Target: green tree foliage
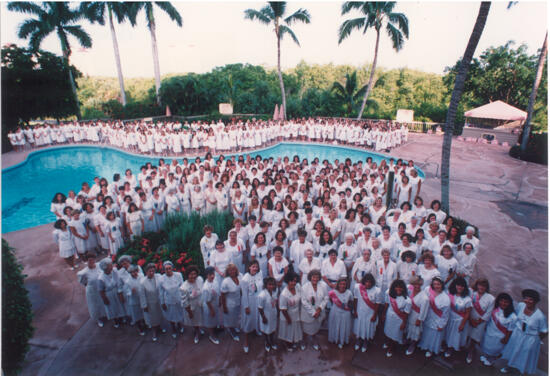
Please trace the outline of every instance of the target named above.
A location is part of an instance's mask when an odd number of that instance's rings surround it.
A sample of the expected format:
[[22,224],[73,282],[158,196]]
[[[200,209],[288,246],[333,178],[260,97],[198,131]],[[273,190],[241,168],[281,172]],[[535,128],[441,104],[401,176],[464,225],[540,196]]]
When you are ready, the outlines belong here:
[[[538,54],[531,55],[527,54],[527,46],[523,44],[514,49],[514,41],[510,41],[502,46],[488,48],[477,58],[472,59],[462,98],[459,104],[456,125],[464,124],[464,111],[498,100],[503,101],[522,110],[526,110],[533,82],[535,77],[538,58]],[[535,105],[534,117],[535,129],[547,129],[547,62],[544,71]],[[444,82],[450,92],[453,86],[460,60],[452,67],[447,67]]]
[[15,250],[2,238],[2,369],[8,375],[15,375],[20,369],[22,363],[29,348],[28,342],[34,332],[32,325],[33,313],[27,290],[24,285],[25,274],[22,274],[23,268],[17,261],[15,257]]

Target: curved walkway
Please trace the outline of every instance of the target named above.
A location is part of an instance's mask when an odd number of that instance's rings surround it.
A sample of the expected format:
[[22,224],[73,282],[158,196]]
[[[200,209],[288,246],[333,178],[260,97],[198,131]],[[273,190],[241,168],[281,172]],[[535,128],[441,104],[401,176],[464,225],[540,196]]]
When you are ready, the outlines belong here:
[[[355,354],[350,345],[341,351],[326,342],[326,334],[321,334],[321,353],[310,349],[289,354],[280,350],[265,355],[262,339],[252,338],[250,355],[244,355],[239,344],[222,335],[222,344],[214,347],[204,336],[199,346],[193,345],[189,329],[177,342],[165,334],[157,344],[151,342],[149,336],[139,337],[133,328],[114,329],[107,327],[100,329],[89,320],[83,289],[79,286],[73,273],[67,271],[51,238],[51,224],[2,235],[17,251],[17,257],[23,264],[35,316],[34,323],[36,329],[22,375],[74,375],[231,374],[314,374],[439,375],[450,370],[457,375],[495,375],[498,370],[484,368],[476,359],[471,366],[465,366],[463,353],[447,362],[436,359],[425,362],[421,353],[409,358],[396,352],[391,360],[386,359],[381,349],[380,332],[374,345],[364,354]],[[546,166],[515,160],[508,156],[508,149],[501,146],[474,144],[454,140],[451,163],[451,209],[453,214],[479,226],[482,248],[476,273],[490,278],[492,292],[510,291],[517,300],[523,288],[534,288],[540,291],[542,298],[539,307],[548,315],[548,230],[547,219],[548,171]],[[391,151],[391,156],[414,160],[426,175],[421,194],[427,201],[440,196],[440,165],[442,136],[410,133],[408,143]],[[2,156],[2,168],[21,162],[28,153],[7,153]],[[547,370],[548,346],[546,339],[539,365]]]

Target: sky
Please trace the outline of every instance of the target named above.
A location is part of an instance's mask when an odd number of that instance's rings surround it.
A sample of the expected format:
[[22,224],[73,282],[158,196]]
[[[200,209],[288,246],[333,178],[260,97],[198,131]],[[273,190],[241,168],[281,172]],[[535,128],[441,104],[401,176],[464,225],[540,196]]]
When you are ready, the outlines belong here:
[[[234,63],[247,63],[269,67],[276,67],[276,40],[272,27],[244,19],[244,10],[248,8],[260,9],[265,2],[230,2],[196,1],[192,2],[172,2],[183,17],[183,27],[179,27],[157,7],[155,12],[161,74],[194,72],[205,73],[217,66]],[[395,52],[386,33],[381,36],[378,65],[388,69],[407,67],[443,75],[445,67],[454,65],[463,54],[479,10],[480,2],[448,2],[408,1],[398,3],[394,11],[406,14],[409,20],[410,35],[401,51]],[[302,60],[311,64],[347,64],[358,66],[373,62],[375,31],[369,31],[365,34],[356,31],[339,45],[336,31],[345,19],[359,17],[358,12],[341,16],[341,2],[328,1],[290,2],[286,5],[288,14],[304,7],[311,13],[311,24],[294,24],[292,28],[300,42],[300,48],[290,39],[282,40],[281,62],[283,69],[295,67]],[[528,53],[535,54],[542,44],[547,27],[547,2],[520,1],[508,11],[506,2],[493,2],[483,34],[476,50],[475,57],[488,47],[502,45],[511,40],[528,45]],[[143,13],[134,29],[129,24],[115,25],[121,57],[124,77],[154,77],[150,34]],[[82,20],[83,25],[94,41],[91,49],[81,49],[74,39],[70,40],[73,50],[71,61],[83,74],[94,76],[116,76],[111,34],[108,26],[92,25]],[[12,43],[27,47],[27,41],[17,38],[17,25],[30,16],[8,11],[4,1],[0,7],[0,38],[2,45]],[[59,40],[52,34],[42,43],[42,49],[60,54]]]

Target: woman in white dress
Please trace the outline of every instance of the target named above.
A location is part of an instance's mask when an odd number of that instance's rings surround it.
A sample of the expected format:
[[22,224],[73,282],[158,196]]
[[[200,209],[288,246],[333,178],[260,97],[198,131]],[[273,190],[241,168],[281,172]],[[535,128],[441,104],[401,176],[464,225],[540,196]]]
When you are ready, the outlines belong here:
[[301,288],[299,284],[299,276],[293,272],[289,272],[285,277],[286,286],[282,291],[280,295],[279,302],[280,315],[279,318],[279,327],[278,338],[286,342],[288,351],[291,352],[296,348],[297,343],[301,342],[303,338],[302,326],[300,319],[301,293],[302,294]]
[[75,254],[78,259],[78,255],[84,255],[86,248],[86,241],[89,236],[89,230],[85,223],[84,218],[81,218],[81,212],[75,209],[72,213],[72,219],[69,223],[69,227],[72,233],[76,250]]
[[141,281],[139,293],[141,307],[144,312],[144,318],[147,325],[153,329],[153,335],[152,340],[156,342],[161,331],[162,313],[162,309],[160,303],[160,293],[161,275],[156,273],[155,272],[155,264],[149,263],[145,269],[145,276]]
[[200,328],[202,324],[202,300],[201,298],[203,286],[203,280],[201,276],[199,276],[199,269],[194,266],[187,267],[187,279],[180,287],[182,298],[182,305],[184,309],[184,322],[186,326],[190,326],[194,328],[194,343],[199,344]]
[[435,264],[435,258],[431,252],[425,252],[420,259],[419,263],[421,263],[418,267],[418,274],[422,279],[424,284],[423,289],[429,286],[433,278],[440,277],[440,273]]
[[355,288],[356,284],[360,284],[364,276],[370,273],[370,274],[374,275],[376,272],[376,265],[375,261],[371,259],[371,250],[368,248],[364,248],[362,252],[362,256],[357,259],[351,271],[351,280],[350,290],[355,293]]
[[99,268],[96,264],[96,260],[94,255],[89,255],[86,267],[77,273],[78,282],[84,286],[85,286],[86,300],[91,319],[96,321],[99,327],[103,327],[106,319],[105,309],[99,291],[98,279],[101,272]]
[[50,210],[55,216],[56,220],[62,218],[63,216],[63,211],[66,205],[66,198],[64,194],[62,193],[56,193],[52,201],[50,206]]
[[[405,283],[410,283],[412,278],[418,275],[418,266],[415,262],[416,256],[415,252],[411,251],[412,250],[407,250],[402,253],[399,260],[397,264],[397,268],[398,278],[399,278],[405,281]],[[403,236],[405,238],[407,234]]]
[[125,315],[124,304],[125,300],[123,294],[123,281],[119,278],[118,273],[114,272],[112,262],[110,258],[105,258],[100,261],[99,266],[101,270],[98,279],[98,289],[100,297],[103,300],[106,316],[108,320],[114,319],[114,328],[119,328]]
[[502,358],[507,360],[507,366],[500,370],[504,373],[510,372],[510,368],[514,368],[518,370],[522,373],[533,374],[537,371],[538,361],[542,340],[548,335],[548,328],[547,319],[541,310],[535,307],[540,300],[540,296],[537,291],[530,289],[522,290],[522,295],[523,301],[517,305],[516,313],[517,319],[513,332],[502,354]]
[[222,281],[226,276],[226,269],[228,265],[232,263],[232,255],[225,247],[224,242],[217,240],[215,244],[215,251],[211,253],[210,260],[210,266],[214,267],[216,274],[215,282],[219,285],[221,285]]
[[242,278],[237,267],[233,264],[229,264],[226,269],[226,276],[222,282],[220,290],[223,313],[223,325],[228,331],[234,341],[239,342],[239,337],[236,332],[241,324],[239,319],[241,304],[241,290],[240,285]]
[[401,279],[397,279],[392,282],[388,291],[385,295],[385,305],[383,313],[384,329],[384,333],[386,337],[386,342],[384,347],[387,347],[386,357],[392,357],[395,344],[403,344],[404,342],[403,338],[411,309],[411,301],[408,296],[405,282]]
[[411,311],[409,315],[406,335],[406,339],[410,342],[408,349],[406,351],[406,355],[412,355],[421,336],[423,324],[427,315],[429,307],[429,303],[427,295],[422,289],[423,282],[421,277],[415,276],[411,278],[408,288],[408,295],[411,300]]
[[272,349],[277,351],[277,345],[274,339],[274,334],[277,328],[278,305],[278,301],[276,283],[274,279],[268,276],[264,281],[264,289],[258,297],[258,309],[260,320],[260,331],[265,335],[265,349],[267,353]]
[[276,280],[278,287],[283,287],[283,280],[288,271],[289,267],[289,263],[287,259],[283,255],[283,250],[280,246],[273,247],[273,257],[270,258],[267,264],[269,276],[274,278]]
[[[328,292],[328,287],[321,279],[321,275],[320,270],[318,268],[310,270],[307,274],[307,282],[302,286],[301,305],[302,303],[300,316],[303,326],[303,330],[312,346],[314,350],[319,350],[319,345],[316,336],[320,329],[322,323],[325,319],[325,309],[329,301]],[[305,347],[307,343],[303,342],[302,346]]]
[[156,232],[160,231],[163,227],[166,216],[166,205],[163,194],[162,196],[159,189],[160,188],[156,187],[152,189],[152,196],[150,199],[153,203],[153,210],[155,225],[155,230]]
[[218,235],[215,233],[213,233],[213,227],[209,225],[205,225],[203,229],[204,235],[200,241],[200,246],[203,262],[204,267],[210,266],[210,257],[215,249],[216,243],[218,240]]
[[445,332],[445,341],[447,345],[447,349],[444,354],[445,358],[449,358],[454,350],[459,351],[465,347],[467,342],[469,330],[468,320],[472,309],[472,301],[468,287],[465,280],[460,277],[458,277],[450,284],[448,293],[451,307],[450,315]]
[[366,352],[367,348],[368,342],[373,340],[375,335],[378,322],[378,316],[379,304],[383,302],[380,290],[376,285],[375,279],[372,273],[368,272],[362,276],[360,281],[354,285],[354,319],[353,332],[357,340],[355,347],[356,352],[360,347],[362,352]]
[[160,281],[160,302],[164,317],[171,324],[172,330],[172,338],[177,338],[178,330],[183,333],[183,328],[182,324],[183,319],[182,294],[180,288],[183,284],[183,279],[181,273],[173,271],[174,267],[172,262],[168,261],[164,261],[163,266],[165,272]]
[[222,182],[218,182],[215,186],[216,188],[215,195],[216,205],[216,209],[220,212],[222,212],[228,210],[229,206],[229,196]]
[[206,204],[205,209],[205,214],[207,214],[217,209],[217,198],[216,191],[213,186],[213,181],[209,180],[206,188],[204,191],[204,196]]
[[73,238],[73,234],[69,230],[67,226],[67,222],[63,219],[58,219],[54,225],[54,230],[52,234],[54,240],[58,245],[60,258],[61,256],[69,266],[71,270],[75,270],[75,266],[74,259],[76,253],[76,249]]
[[331,305],[328,321],[328,342],[337,344],[339,349],[342,349],[344,345],[348,344],[352,326],[352,320],[353,298],[351,291],[347,289],[347,278],[345,277],[339,279],[336,284],[336,288],[328,292],[328,296],[332,304]]
[[390,285],[397,277],[397,269],[396,265],[390,258],[390,250],[386,249],[381,249],[381,256],[383,257],[376,262],[376,273],[377,285],[380,289],[382,293],[388,290]]
[[302,259],[298,267],[301,277],[301,285],[303,286],[310,281],[309,272],[313,270],[321,271],[321,260],[315,257],[314,258],[314,253],[312,249],[307,249],[305,252],[305,258]]
[[142,213],[139,209],[135,203],[130,203],[128,209],[128,213],[126,217],[127,221],[127,227],[128,233],[132,240],[140,236],[144,231],[144,221]]
[[219,341],[215,333],[215,328],[219,326],[221,322],[220,299],[220,287],[215,281],[215,270],[212,266],[205,269],[206,280],[203,285],[201,297],[202,301],[202,312],[203,326],[209,330],[209,339],[213,344],[218,345]]
[[115,255],[117,254],[119,248],[123,246],[124,242],[122,236],[121,227],[121,223],[120,219],[115,216],[114,212],[110,211],[112,212],[107,213],[107,234],[109,241],[109,251],[108,256]]
[[514,329],[517,317],[514,311],[513,301],[510,295],[506,293],[500,293],[495,300],[494,310],[492,308],[491,318],[488,323],[481,345],[482,353],[480,360],[484,365],[489,367],[493,365],[495,360],[500,357],[505,346],[508,342],[511,335]]
[[241,330],[244,335],[244,340],[243,349],[245,353],[249,353],[249,341],[248,337],[251,332],[256,332],[259,336],[260,330],[259,322],[260,318],[258,311],[258,297],[263,288],[263,276],[259,269],[259,265],[257,261],[252,261],[249,266],[249,272],[243,277],[240,285],[242,294],[241,299]]
[[450,304],[450,300],[448,296],[444,291],[444,285],[441,278],[436,277],[431,280],[431,284],[424,290],[428,297],[430,307],[425,321],[424,322],[421,340],[418,345],[421,349],[426,350],[425,357],[430,358],[433,354],[437,355],[441,350],[441,345],[444,338],[444,331],[449,318]]
[[469,320],[470,330],[469,334],[470,340],[469,350],[467,356],[467,362],[472,363],[475,347],[476,345],[480,345],[486,330],[486,324],[490,319],[495,297],[489,293],[489,281],[484,278],[479,278],[474,284],[471,293],[473,309],[471,311]]
[[137,325],[140,336],[145,336],[145,325],[143,311],[140,304],[139,292],[140,288],[141,280],[144,277],[139,266],[135,265],[130,265],[128,269],[130,276],[124,283],[124,293],[127,304],[126,305],[126,314],[130,317],[131,325]]
[[259,264],[262,274],[268,276],[268,261],[271,257],[271,253],[268,248],[266,244],[266,235],[262,232],[258,232],[254,239],[254,244],[251,249],[250,253],[251,261],[257,260]]
[[154,206],[153,202],[151,198],[147,196],[145,192],[141,192],[139,195],[141,203],[139,209],[141,210],[144,221],[144,232],[152,232],[156,231],[155,224]]

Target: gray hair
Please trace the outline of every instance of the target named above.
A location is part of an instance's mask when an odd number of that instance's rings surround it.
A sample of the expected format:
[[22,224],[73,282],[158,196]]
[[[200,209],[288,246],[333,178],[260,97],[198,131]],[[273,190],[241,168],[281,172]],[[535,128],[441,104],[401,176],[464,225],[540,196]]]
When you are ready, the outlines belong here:
[[125,255],[121,256],[118,260],[119,263],[122,263],[124,261],[129,261],[127,262],[132,263],[132,259],[131,256],[127,255]]
[[172,266],[174,266],[172,262],[168,260],[163,263],[163,267],[166,268],[168,266],[174,267]]
[[139,267],[136,265],[132,265],[128,268],[128,272],[131,273],[135,271],[139,271]]
[[99,268],[103,271],[105,271],[109,265],[112,265],[112,260],[108,257],[107,257],[103,259],[99,262]]

